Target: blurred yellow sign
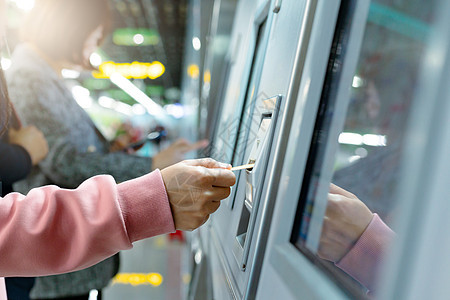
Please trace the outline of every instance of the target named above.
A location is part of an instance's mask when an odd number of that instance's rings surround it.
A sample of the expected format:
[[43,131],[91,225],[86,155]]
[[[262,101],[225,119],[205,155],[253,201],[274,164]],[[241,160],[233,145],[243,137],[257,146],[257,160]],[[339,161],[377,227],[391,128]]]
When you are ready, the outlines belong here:
[[113,284],[129,284],[134,286],[141,285],[149,285],[158,286],[162,284],[163,280],[162,274],[156,273],[118,273],[113,279]]
[[111,75],[116,72],[129,79],[143,79],[147,78],[154,79],[161,77],[165,72],[165,66],[161,62],[157,61],[150,63],[144,63],[135,61],[131,63],[117,63],[110,61],[102,63],[99,67],[99,70],[92,72],[92,77],[100,79],[110,78]]

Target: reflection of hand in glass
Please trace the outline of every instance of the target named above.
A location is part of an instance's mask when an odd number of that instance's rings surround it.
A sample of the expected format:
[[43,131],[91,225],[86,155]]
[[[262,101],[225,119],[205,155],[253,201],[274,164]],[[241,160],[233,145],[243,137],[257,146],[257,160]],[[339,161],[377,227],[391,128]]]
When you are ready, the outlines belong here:
[[335,262],[337,266],[354,278],[371,291],[375,289],[378,271],[385,252],[391,242],[394,238],[395,234],[379,217],[376,213],[372,214],[365,204],[354,195],[331,183],[328,198],[328,204],[324,220],[318,254],[322,258]]
[[352,247],[367,227],[372,219],[373,215],[366,205],[354,195],[331,183],[328,198],[328,203],[326,213],[324,220],[318,255],[322,258],[335,262],[339,261]]

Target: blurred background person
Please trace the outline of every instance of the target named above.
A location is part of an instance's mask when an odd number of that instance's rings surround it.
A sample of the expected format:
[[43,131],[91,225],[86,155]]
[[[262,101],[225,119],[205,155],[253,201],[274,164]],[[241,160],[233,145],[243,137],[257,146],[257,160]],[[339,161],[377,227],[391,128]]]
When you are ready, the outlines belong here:
[[[22,127],[16,115],[12,113],[12,116],[7,120],[4,128],[6,132],[0,138],[0,171],[1,195],[3,196],[13,191],[11,185],[15,182],[25,178],[31,170],[32,166],[37,164],[45,157],[48,152],[48,145],[42,133],[35,126]],[[3,70],[0,69],[0,92],[3,99],[8,97]],[[2,108],[2,109],[13,110],[11,106]]]
[[[9,112],[10,117],[2,115],[2,120],[5,122],[3,128],[5,133],[0,136],[0,193],[2,198],[13,191],[13,183],[26,178],[33,166],[37,165],[48,154],[48,145],[42,133],[34,126],[22,127],[20,121],[15,113],[14,109],[9,103],[5,101],[0,109],[7,113]],[[34,285],[34,277],[16,279],[10,278],[10,285],[11,289],[9,294],[11,299],[29,299],[28,292]],[[3,99],[8,99],[8,93],[3,70],[0,67],[0,97]],[[0,39],[0,48],[6,46],[3,45],[4,39]]]
[[[33,168],[28,178],[16,185],[19,191],[25,193],[35,187],[52,184],[67,188],[74,188],[88,178],[98,174],[111,174],[119,183],[142,175],[157,168],[161,169],[180,161],[187,152],[206,146],[205,140],[192,144],[185,140],[179,140],[151,158],[128,154],[121,151],[111,151],[111,144],[104,138],[88,115],[77,103],[60,75],[63,68],[78,68],[89,67],[89,57],[110,30],[111,17],[107,0],[42,0],[37,2],[23,24],[22,35],[23,44],[18,45],[15,49],[12,58],[12,65],[7,74],[10,96],[19,116],[25,124],[34,124],[44,133],[49,145],[49,154],[39,165]],[[34,299],[54,299],[78,296],[82,299],[88,299],[90,290],[96,289],[101,291],[118,271],[119,265],[119,256],[117,255],[89,269],[73,273],[48,277],[38,278],[31,294]]]
[[[4,135],[0,139],[0,184],[1,196],[3,197],[13,191],[12,186],[14,182],[24,179],[31,170],[32,166],[35,165],[44,158],[48,150],[48,146],[45,139],[40,131],[33,126],[30,126],[18,129],[11,129]],[[34,278],[9,278],[11,288],[9,294],[11,299],[29,299],[28,292],[34,285]]]

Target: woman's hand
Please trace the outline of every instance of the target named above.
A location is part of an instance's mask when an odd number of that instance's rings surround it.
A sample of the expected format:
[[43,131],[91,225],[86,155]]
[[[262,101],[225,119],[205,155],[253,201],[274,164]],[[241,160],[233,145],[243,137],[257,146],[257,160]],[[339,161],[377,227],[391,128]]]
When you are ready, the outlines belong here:
[[186,153],[199,149],[206,147],[208,144],[208,140],[201,140],[195,143],[191,143],[184,139],[178,139],[172,144],[167,148],[161,151],[154,156],[152,162],[152,170],[159,169],[163,169],[174,164],[179,162],[183,160]]
[[9,143],[19,145],[23,147],[29,154],[31,158],[33,166],[34,165],[38,164],[41,160],[45,158],[49,151],[47,142],[42,132],[34,126],[26,126],[28,127],[23,127],[17,130],[11,128],[9,131]]
[[176,230],[194,230],[206,222],[211,214],[219,208],[220,204],[220,200],[227,198],[230,193],[230,187],[235,184],[236,179],[234,173],[229,170],[232,166],[221,163],[209,158],[204,159],[186,160],[164,169],[161,172],[168,196],[174,220]]
[[336,262],[340,260],[352,247],[357,241],[372,220],[373,214],[364,203],[351,193],[331,183],[328,198],[328,203],[323,225],[318,254],[321,258]]

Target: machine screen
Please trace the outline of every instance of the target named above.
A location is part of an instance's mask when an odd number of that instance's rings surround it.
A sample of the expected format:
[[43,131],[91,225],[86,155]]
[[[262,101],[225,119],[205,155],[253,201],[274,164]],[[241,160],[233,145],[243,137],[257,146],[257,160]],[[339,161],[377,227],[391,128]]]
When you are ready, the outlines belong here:
[[[347,277],[343,273],[337,272],[335,266],[327,261],[339,261],[351,250],[351,245],[344,249],[338,248],[339,236],[332,241],[333,232],[339,234],[344,225],[338,221],[347,218],[353,224],[362,219],[366,225],[372,220],[372,214],[367,215],[365,209],[355,209],[366,206],[371,213],[376,213],[389,227],[395,218],[396,197],[395,193],[399,179],[400,163],[410,109],[418,83],[420,68],[424,61],[424,56],[432,26],[437,1],[431,1],[425,7],[420,0],[409,1],[380,0],[371,2],[359,59],[352,83],[349,104],[343,130],[339,135],[337,151],[335,155],[332,180],[333,185],[324,200],[316,197],[318,183],[320,179],[326,145],[323,141],[328,134],[336,100],[334,88],[340,77],[333,67],[328,70],[324,85],[323,92],[303,182],[297,215],[291,240],[302,252],[307,253],[331,272],[333,277]],[[342,63],[340,53],[345,52],[345,29],[349,27],[340,14],[332,50],[340,50],[330,56],[330,65],[334,67],[338,63]],[[325,216],[320,216],[320,220],[313,220],[315,207],[319,204],[326,206]],[[307,242],[313,239],[320,241],[317,248],[310,249]],[[340,211],[341,199],[348,199],[349,207]],[[321,229],[312,235],[311,227],[321,223]],[[373,283],[377,271],[373,270],[369,276]],[[368,289],[367,283],[361,281],[361,285]],[[351,241],[357,243],[357,237]],[[365,231],[365,226],[359,234]]]

